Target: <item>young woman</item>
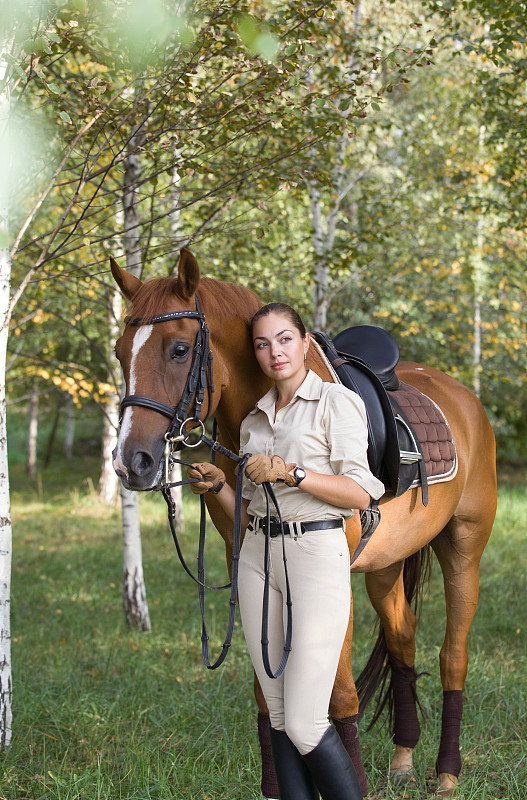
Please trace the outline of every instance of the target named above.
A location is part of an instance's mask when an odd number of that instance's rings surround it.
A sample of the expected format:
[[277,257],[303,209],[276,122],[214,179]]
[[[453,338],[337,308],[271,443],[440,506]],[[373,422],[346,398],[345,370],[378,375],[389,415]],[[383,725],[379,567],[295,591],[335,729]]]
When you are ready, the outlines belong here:
[[[337,384],[326,383],[304,366],[310,338],[297,312],[286,304],[272,303],[258,310],[251,325],[256,357],[263,372],[275,383],[240,425],[240,454],[252,453],[246,465],[242,523],[246,529],[239,565],[239,606],[248,649],[269,710],[273,758],[282,800],[315,800],[319,790],[324,800],[358,800],[362,797],[353,764],[328,716],[329,702],[350,613],[350,561],[344,526],[354,509],[367,509],[371,497],[379,499],[385,488],[370,472],[367,459],[367,430],[364,404],[358,396]],[[285,670],[279,679],[270,679],[264,668],[261,649],[262,598],[263,594],[266,504],[262,482],[272,482],[286,531],[285,544],[293,613],[292,647]],[[276,669],[283,651],[286,619],[286,590],[280,525],[271,523],[269,626],[269,649],[271,665]],[[224,510],[234,517],[234,492],[217,466],[196,463],[189,471],[193,492],[215,491]]]

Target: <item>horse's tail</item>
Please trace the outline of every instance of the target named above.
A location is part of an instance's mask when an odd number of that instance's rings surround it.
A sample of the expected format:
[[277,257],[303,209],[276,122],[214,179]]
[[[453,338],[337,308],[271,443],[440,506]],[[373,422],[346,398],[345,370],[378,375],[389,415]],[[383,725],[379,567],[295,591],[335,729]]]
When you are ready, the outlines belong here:
[[[380,687],[380,693],[372,720],[368,726],[368,730],[374,725],[381,715],[384,709],[388,704],[389,723],[393,725],[393,689],[391,681],[391,671],[384,631],[379,621],[379,632],[372,651],[366,665],[357,679],[356,684],[359,700],[359,718],[362,717],[368,705]],[[406,600],[413,607],[415,614],[419,616],[425,584],[429,581],[431,570],[431,549],[429,544],[405,560],[403,571],[403,582]]]

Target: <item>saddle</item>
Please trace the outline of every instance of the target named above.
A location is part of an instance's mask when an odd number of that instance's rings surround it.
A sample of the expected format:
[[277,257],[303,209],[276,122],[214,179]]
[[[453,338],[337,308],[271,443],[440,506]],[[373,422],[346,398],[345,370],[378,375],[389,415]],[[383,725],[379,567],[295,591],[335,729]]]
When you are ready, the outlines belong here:
[[312,334],[344,386],[360,395],[365,404],[368,430],[368,461],[372,473],[384,483],[387,492],[398,497],[411,487],[420,484],[423,504],[428,504],[428,477],[436,475],[442,468],[447,472],[455,460],[455,449],[447,422],[433,401],[414,387],[399,382],[395,369],[399,359],[399,348],[394,338],[383,329],[372,325],[359,325],[344,330],[331,340],[326,334],[317,331]]

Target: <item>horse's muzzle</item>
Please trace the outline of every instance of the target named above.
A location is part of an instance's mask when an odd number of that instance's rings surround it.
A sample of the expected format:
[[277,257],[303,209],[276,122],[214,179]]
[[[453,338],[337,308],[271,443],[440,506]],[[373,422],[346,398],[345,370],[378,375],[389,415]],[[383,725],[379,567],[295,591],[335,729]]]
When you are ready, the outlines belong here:
[[113,466],[124,487],[133,491],[147,491],[153,489],[159,482],[162,469],[161,458],[156,459],[151,453],[143,450],[135,450],[126,456],[116,448],[113,455]]

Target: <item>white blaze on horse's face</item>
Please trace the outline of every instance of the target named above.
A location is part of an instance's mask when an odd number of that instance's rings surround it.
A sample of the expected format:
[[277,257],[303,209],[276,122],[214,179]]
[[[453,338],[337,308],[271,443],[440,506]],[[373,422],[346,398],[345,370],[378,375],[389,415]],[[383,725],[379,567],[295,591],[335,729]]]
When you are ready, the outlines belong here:
[[[122,417],[119,435],[116,447],[113,456],[113,466],[115,471],[119,474],[124,474],[128,479],[129,475],[128,470],[124,463],[122,455],[124,447],[131,428],[134,406],[129,406],[124,409]],[[136,369],[137,359],[141,350],[152,334],[153,325],[139,326],[134,336],[131,354],[131,359],[128,390],[127,394],[132,395],[136,393]]]

